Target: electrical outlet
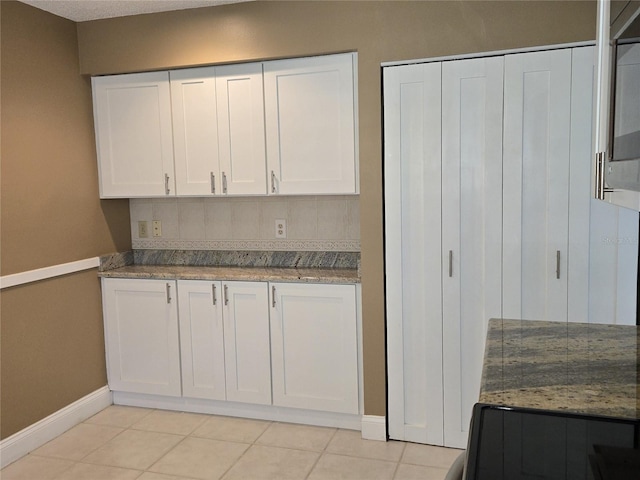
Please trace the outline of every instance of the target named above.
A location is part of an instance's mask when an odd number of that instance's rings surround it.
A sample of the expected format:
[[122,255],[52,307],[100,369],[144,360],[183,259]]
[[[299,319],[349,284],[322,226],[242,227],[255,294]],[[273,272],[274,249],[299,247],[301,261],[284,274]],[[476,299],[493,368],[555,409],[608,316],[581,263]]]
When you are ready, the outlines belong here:
[[287,236],[286,225],[286,220],[284,219],[276,219],[275,222],[275,238],[286,238]]
[[153,232],[153,236],[156,237],[161,237],[162,235],[162,228],[161,221],[153,221],[152,224]]
[[141,238],[147,238],[148,236],[148,222],[146,221],[138,221],[138,237]]

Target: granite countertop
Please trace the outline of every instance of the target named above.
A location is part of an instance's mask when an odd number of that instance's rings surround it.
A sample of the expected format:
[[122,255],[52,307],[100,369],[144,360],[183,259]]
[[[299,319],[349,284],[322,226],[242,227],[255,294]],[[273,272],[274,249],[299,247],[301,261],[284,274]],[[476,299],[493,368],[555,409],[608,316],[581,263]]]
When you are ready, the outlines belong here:
[[98,273],[102,277],[127,278],[161,279],[208,280],[267,281],[321,283],[361,283],[356,269],[318,268],[295,268],[208,266],[151,265],[130,265]]
[[488,404],[562,411],[574,413],[633,419],[640,419],[640,327],[597,324],[495,319],[489,322],[479,402]]
[[135,250],[135,251],[106,255],[101,258],[100,277],[107,278],[173,279],[204,280],[270,281],[287,282],[352,284],[360,283],[359,264],[359,253],[346,252],[304,252],[212,251],[154,250]]

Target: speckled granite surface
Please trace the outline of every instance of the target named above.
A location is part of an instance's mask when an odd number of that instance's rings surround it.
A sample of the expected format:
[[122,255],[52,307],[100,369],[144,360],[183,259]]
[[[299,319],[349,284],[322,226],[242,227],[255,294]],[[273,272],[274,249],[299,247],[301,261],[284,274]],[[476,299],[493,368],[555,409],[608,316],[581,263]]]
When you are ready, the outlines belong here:
[[489,323],[480,396],[480,403],[563,411],[635,419],[640,418],[640,328],[633,326],[491,319]]
[[333,269],[311,268],[307,269],[295,268],[249,267],[233,267],[154,265],[131,265],[108,271],[99,272],[100,277],[126,278],[161,279],[251,281],[303,282],[310,283],[361,283],[356,269]]
[[132,251],[122,252],[109,254],[101,256],[100,259],[99,271],[105,271],[114,269],[133,264],[134,262],[134,255]]
[[100,277],[129,278],[168,279],[260,281],[302,282],[315,283],[360,283],[359,266],[359,253],[347,252],[262,252],[210,251],[158,250],[135,250],[135,251],[101,257]]
[[294,268],[331,268],[354,269],[358,268],[360,256],[359,252],[337,252],[277,251],[239,251],[217,250],[134,250],[134,265],[175,265],[208,266],[261,267]]

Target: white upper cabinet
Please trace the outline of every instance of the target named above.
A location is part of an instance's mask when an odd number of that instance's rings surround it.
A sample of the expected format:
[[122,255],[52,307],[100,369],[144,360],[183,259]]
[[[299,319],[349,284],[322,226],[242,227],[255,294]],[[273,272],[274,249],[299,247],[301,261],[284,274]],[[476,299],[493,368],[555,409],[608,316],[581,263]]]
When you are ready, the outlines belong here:
[[356,54],[340,54],[289,60],[176,70],[172,71],[98,77],[92,79],[101,198],[178,196],[297,194],[357,194],[356,94],[355,89]]
[[216,104],[216,83],[214,67],[171,71],[170,74],[176,183],[176,195],[210,195],[222,192],[218,150],[218,120]]
[[210,67],[170,71],[176,181],[176,194],[180,196],[239,195],[266,194],[266,177],[262,78],[262,65],[258,63],[216,67]]
[[170,92],[167,71],[92,78],[95,123],[101,198],[132,197],[156,197],[174,193],[173,145],[171,119]]
[[267,183],[265,155],[264,106],[263,95],[262,64],[258,63],[245,64],[217,67],[216,84],[217,94],[220,172],[223,194],[236,195],[267,194]]
[[264,67],[265,114],[266,121],[267,161],[270,177],[270,193],[287,194],[342,194],[357,193],[357,166],[354,81],[355,62],[357,58],[355,53],[265,62]]

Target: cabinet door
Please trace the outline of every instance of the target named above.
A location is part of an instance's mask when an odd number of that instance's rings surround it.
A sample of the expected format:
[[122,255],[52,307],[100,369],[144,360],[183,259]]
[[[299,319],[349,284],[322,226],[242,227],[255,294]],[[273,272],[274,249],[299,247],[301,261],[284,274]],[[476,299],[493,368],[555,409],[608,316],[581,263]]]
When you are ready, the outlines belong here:
[[[501,317],[502,190],[502,149],[503,57],[492,57],[442,63],[442,288],[443,302],[442,318],[444,417],[444,446],[466,448],[473,405],[478,401],[488,319]],[[433,274],[440,275],[440,269]]]
[[223,332],[222,298],[221,282],[179,280],[178,285],[178,300],[179,304],[181,361],[183,396],[188,397],[225,400],[225,392],[224,341]]
[[442,349],[441,194],[441,63],[430,63],[384,68],[385,187],[385,242],[388,385],[389,434],[392,439],[443,445]]
[[356,299],[355,285],[323,285],[280,283],[272,283],[271,331],[273,374],[273,405],[355,414],[359,411],[358,392]]
[[139,393],[177,396],[181,395],[179,343],[178,332],[177,305],[175,299],[175,281],[105,278],[102,282],[109,387],[113,390]]
[[227,400],[250,403],[271,404],[271,374],[269,332],[268,285],[263,282],[223,282],[225,363]]
[[354,54],[344,54],[266,62],[264,66],[265,107],[267,141],[267,160],[272,182],[270,192],[284,194],[325,194],[356,193],[356,150],[355,137]]
[[99,77],[92,78],[95,123],[101,198],[120,197],[154,197],[175,194],[174,185],[173,153],[170,90],[167,71],[147,73]]
[[567,321],[568,309],[568,287],[567,276],[569,208],[569,170],[571,127],[571,49],[510,55],[505,58],[503,164],[504,185],[503,192],[503,316],[509,318]]
[[172,110],[176,185],[176,193],[181,196],[194,195],[209,195],[221,192],[221,181],[219,172],[218,149],[218,133],[216,99],[215,67],[202,68],[179,70],[170,72]]
[[267,194],[266,171],[262,67],[260,63],[246,64],[216,67],[216,80],[218,115],[220,173],[222,184],[222,193],[232,195]]

